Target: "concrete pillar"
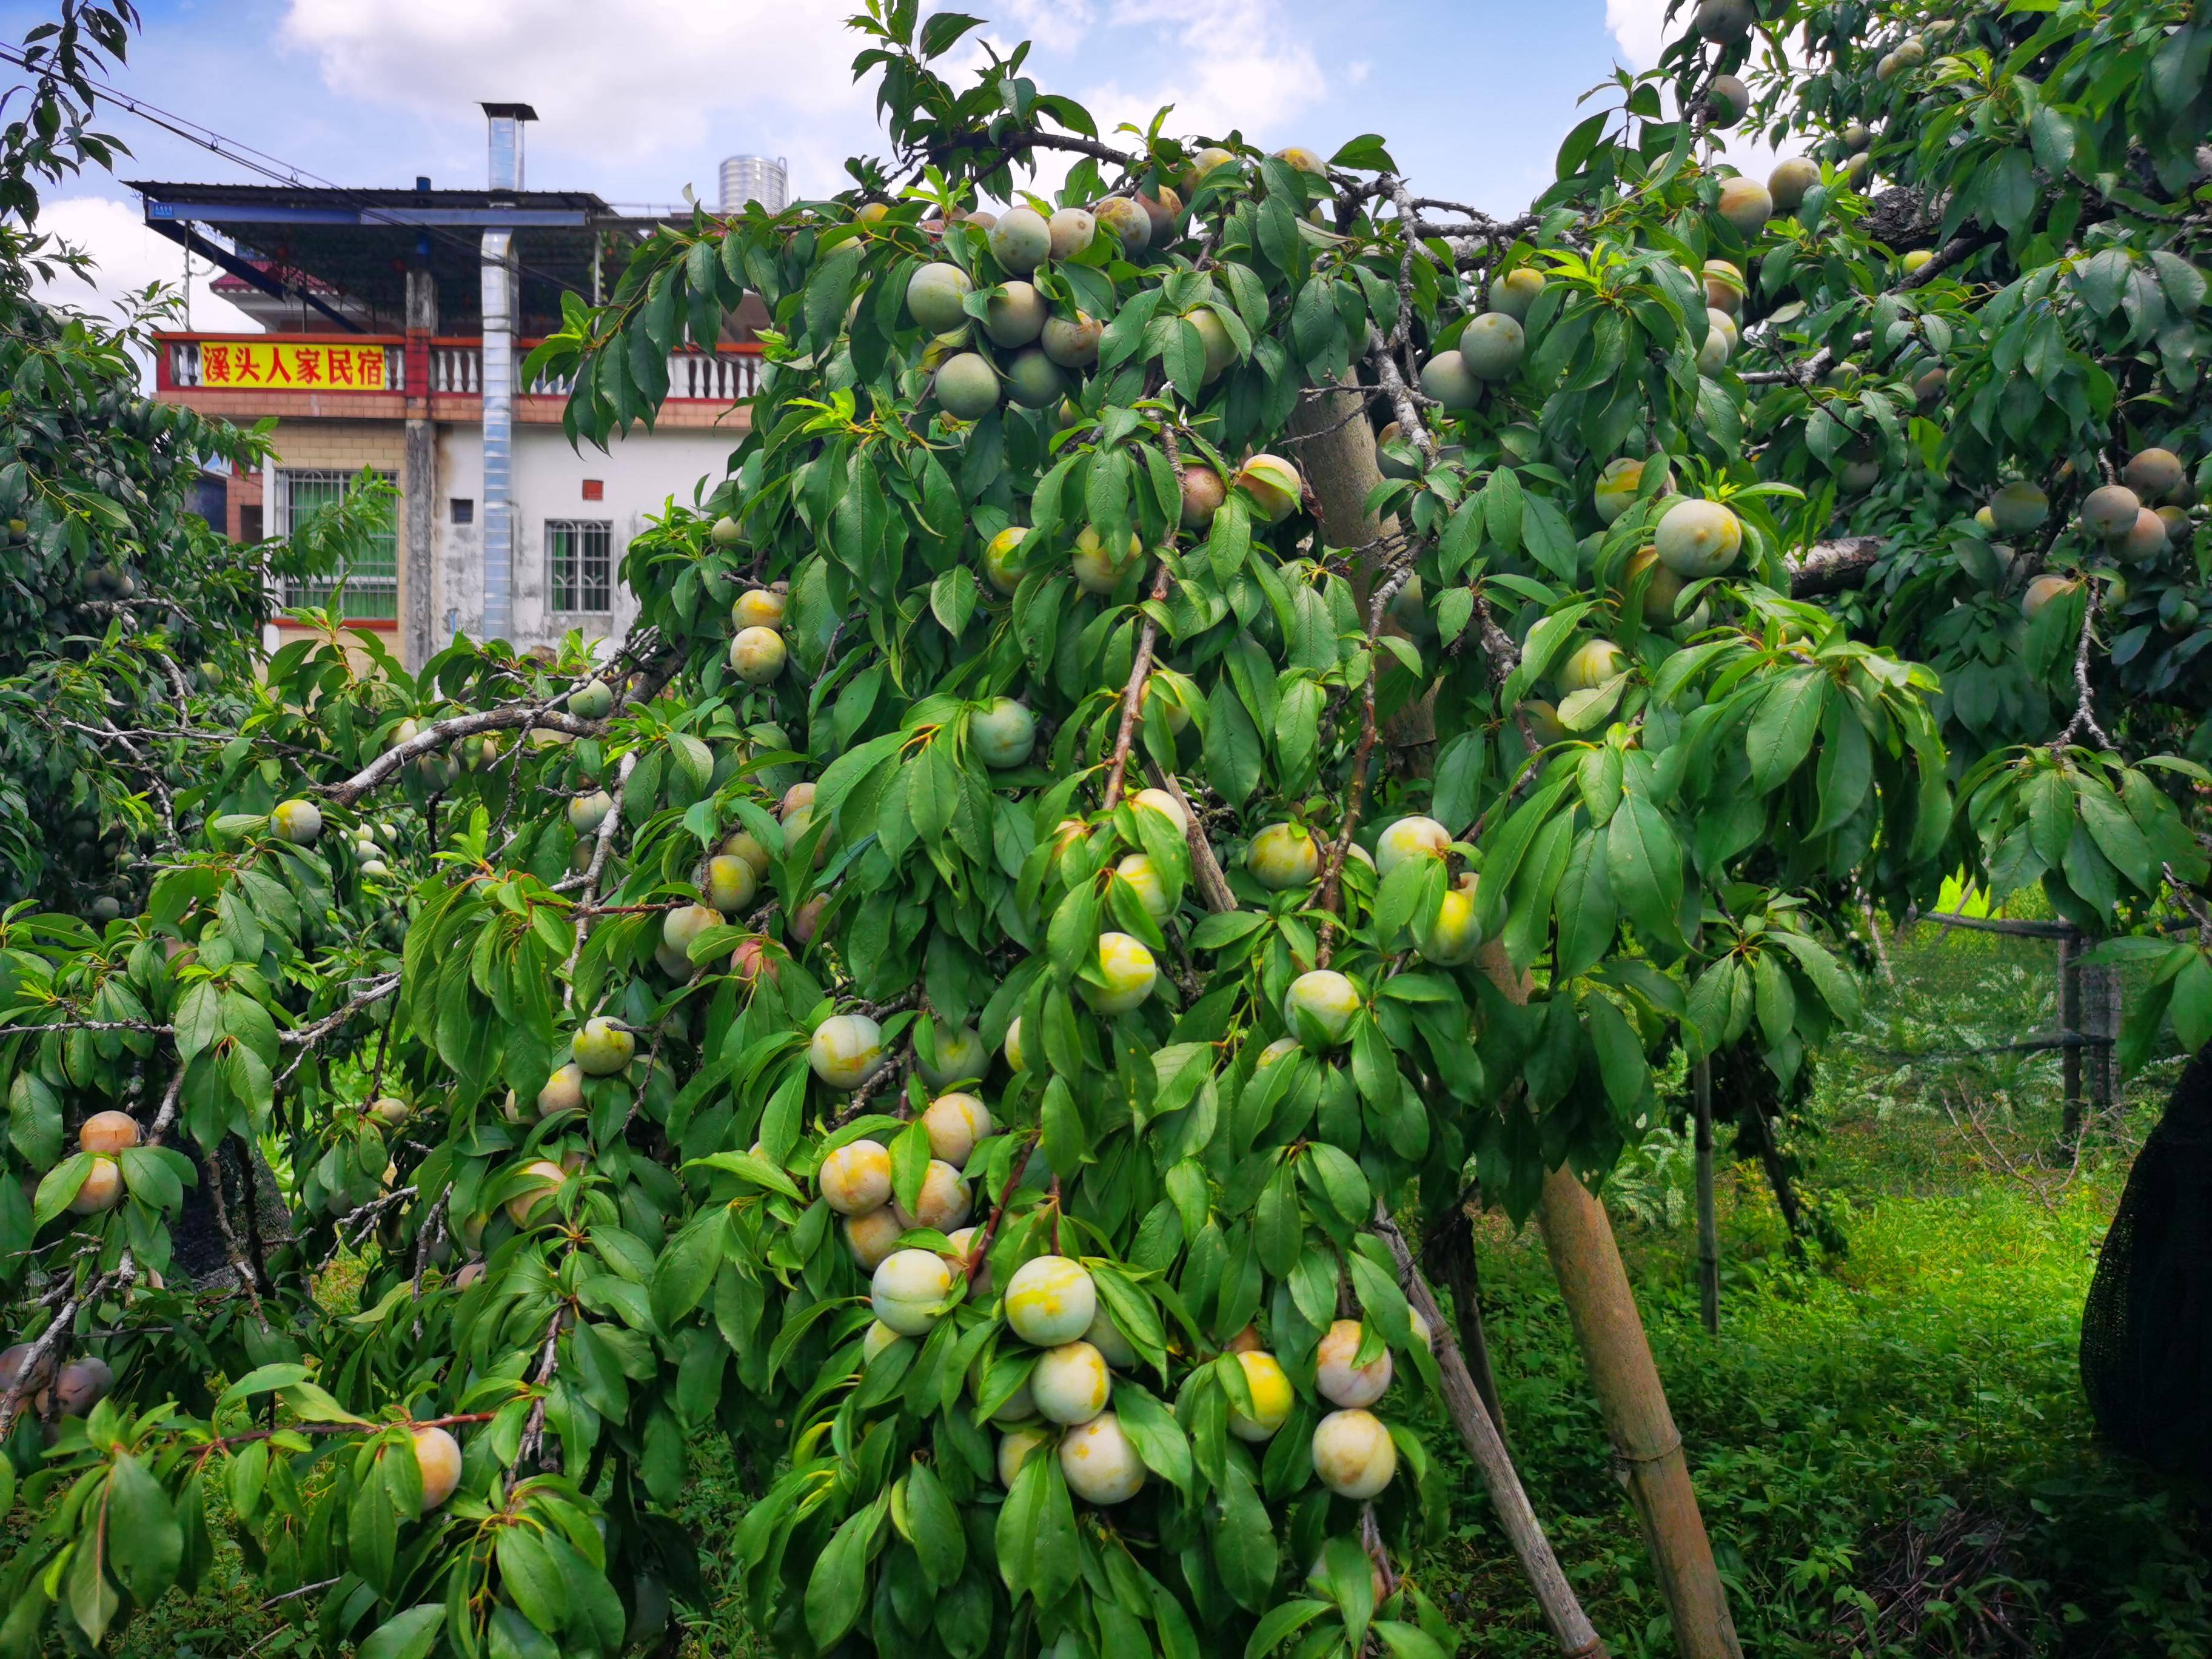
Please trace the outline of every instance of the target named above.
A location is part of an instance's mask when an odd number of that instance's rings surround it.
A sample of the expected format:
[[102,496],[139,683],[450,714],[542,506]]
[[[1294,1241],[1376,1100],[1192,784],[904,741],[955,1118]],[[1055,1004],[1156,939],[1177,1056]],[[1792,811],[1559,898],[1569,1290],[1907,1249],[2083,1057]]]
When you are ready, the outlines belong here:
[[398,653],[410,672],[417,670],[438,648],[433,623],[440,588],[434,549],[439,495],[436,434],[430,417],[431,342],[438,325],[435,285],[426,265],[417,264],[406,273],[405,426],[402,556],[406,599]]

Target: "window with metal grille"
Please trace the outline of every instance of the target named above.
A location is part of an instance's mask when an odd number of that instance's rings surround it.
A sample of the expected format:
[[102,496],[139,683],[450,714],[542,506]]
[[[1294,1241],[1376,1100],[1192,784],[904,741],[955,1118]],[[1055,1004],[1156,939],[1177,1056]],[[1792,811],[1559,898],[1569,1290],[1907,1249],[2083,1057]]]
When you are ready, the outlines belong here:
[[561,520],[546,522],[549,609],[561,613],[604,615],[611,613],[612,564],[611,522],[605,520]]
[[[342,583],[345,596],[344,611],[350,620],[398,620],[398,561],[396,527],[391,500],[386,501],[380,526],[371,534],[361,552],[330,579],[287,580],[283,602],[288,608],[319,608],[330,606]],[[319,511],[339,500],[358,474],[337,470],[289,469],[277,472],[276,501],[282,516],[278,533],[289,535]]]

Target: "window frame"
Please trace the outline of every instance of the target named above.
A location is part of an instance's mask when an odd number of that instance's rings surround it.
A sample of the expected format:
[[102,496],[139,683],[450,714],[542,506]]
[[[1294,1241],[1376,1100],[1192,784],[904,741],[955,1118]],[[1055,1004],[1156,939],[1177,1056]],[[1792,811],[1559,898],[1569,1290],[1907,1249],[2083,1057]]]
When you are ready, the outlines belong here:
[[[543,539],[547,612],[562,617],[611,619],[614,613],[617,561],[613,520],[603,518],[549,518],[544,520]],[[597,591],[606,601],[603,606],[562,603],[562,596],[580,599],[594,597],[593,573],[589,569],[592,551],[588,544],[592,532],[599,535],[603,568],[597,574]],[[570,538],[566,551],[569,572],[564,583],[560,542],[564,534]]]
[[[398,501],[395,496],[382,541],[388,542],[390,574],[373,573],[362,577],[351,564],[328,580],[287,579],[281,584],[280,602],[286,611],[326,607],[343,587],[347,601],[343,619],[348,623],[397,627],[400,618],[400,559]],[[340,494],[360,477],[360,470],[307,466],[292,467],[272,462],[273,489],[264,492],[275,496],[276,536],[289,538],[295,530],[294,487],[303,482]],[[389,615],[356,610],[356,601],[365,595],[389,595]],[[397,488],[397,474],[382,469],[371,468],[377,477]]]

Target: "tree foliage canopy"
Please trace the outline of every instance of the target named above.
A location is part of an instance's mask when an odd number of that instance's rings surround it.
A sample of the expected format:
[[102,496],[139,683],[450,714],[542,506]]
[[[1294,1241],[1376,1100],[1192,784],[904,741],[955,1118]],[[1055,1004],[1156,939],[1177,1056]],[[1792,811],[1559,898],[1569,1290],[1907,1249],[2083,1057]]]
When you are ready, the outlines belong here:
[[[720,1425],[760,1477],[735,1547],[750,1611],[780,1650],[926,1654],[1273,1651],[1441,1653],[1455,1638],[1397,1568],[1444,1519],[1448,1494],[1401,1403],[1437,1382],[1387,1218],[1455,1224],[1469,1186],[1525,1215],[1547,1167],[1601,1173],[1658,1117],[1657,1057],[1750,1044],[1784,1076],[1855,1010],[1854,930],[1965,864],[2101,927],[2197,902],[2195,623],[2173,625],[2203,577],[2206,14],[2177,3],[1968,12],[1710,0],[1657,71],[1620,77],[1559,149],[1557,183],[1517,219],[1416,197],[1377,137],[1319,155],[1097,125],[1005,57],[960,86],[939,69],[974,20],[872,0],[861,54],[894,148],[838,198],[668,228],[534,362],[575,378],[567,419],[580,442],[653,418],[670,352],[756,293],[772,313],[760,390],[730,467],[629,550],[641,623],[606,661],[459,641],[412,677],[326,617],[228,700],[143,673],[173,744],[85,788],[100,823],[157,828],[135,913],[100,926],[24,905],[0,921],[0,1072],[9,1111],[0,1263],[23,1320],[0,1419],[27,1525],[6,1568],[0,1650],[85,1645],[208,1562],[210,1488],[222,1492],[252,1567],[325,1642],[370,1655],[616,1653],[702,1593],[694,1543],[672,1520],[691,1437]],[[41,564],[145,545],[151,581],[235,554],[100,481],[153,467],[103,426],[79,496],[5,554],[33,594]],[[2153,447],[2180,458],[2162,545],[2125,556],[2080,526],[2088,494]],[[1711,125],[1744,117],[1823,165],[1771,191],[1714,161]],[[2203,948],[2153,943],[2185,1041],[2212,1021]],[[99,651],[175,665],[185,640],[112,629]],[[80,394],[51,376],[0,411],[34,427]],[[235,441],[164,410],[179,456]],[[32,701],[52,648],[0,686]]]

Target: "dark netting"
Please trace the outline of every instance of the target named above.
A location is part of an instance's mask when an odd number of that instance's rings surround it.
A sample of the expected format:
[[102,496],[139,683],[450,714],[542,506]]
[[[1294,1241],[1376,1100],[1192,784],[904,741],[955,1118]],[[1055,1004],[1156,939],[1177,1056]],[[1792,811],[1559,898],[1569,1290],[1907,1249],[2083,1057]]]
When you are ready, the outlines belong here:
[[2159,1468],[2212,1481],[2212,1047],[2191,1060],[2138,1156],[2104,1244],[2084,1310],[2080,1357],[2084,1388],[2100,1431],[2112,1444]]

